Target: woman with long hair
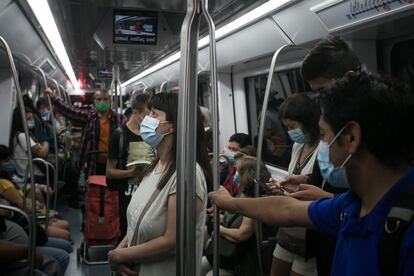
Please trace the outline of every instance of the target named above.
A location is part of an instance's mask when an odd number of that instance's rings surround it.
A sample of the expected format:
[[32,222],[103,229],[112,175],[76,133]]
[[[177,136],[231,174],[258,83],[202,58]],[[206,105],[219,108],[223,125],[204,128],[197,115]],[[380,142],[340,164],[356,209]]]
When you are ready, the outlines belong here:
[[[127,210],[128,227],[126,236],[116,249],[108,253],[111,268],[119,273],[129,275],[139,271],[139,276],[158,275],[176,275],[176,187],[184,183],[177,183],[176,177],[178,106],[178,94],[172,93],[160,93],[153,96],[147,104],[151,114],[145,117],[140,126],[141,138],[157,151],[157,158],[147,167],[145,175],[133,196]],[[197,265],[197,274],[199,276],[203,245],[203,229],[206,217],[207,197],[208,187],[211,187],[212,177],[205,144],[204,131],[201,113],[198,109],[197,122],[197,148],[196,183],[194,183],[196,192],[196,210],[197,220],[196,225]]]

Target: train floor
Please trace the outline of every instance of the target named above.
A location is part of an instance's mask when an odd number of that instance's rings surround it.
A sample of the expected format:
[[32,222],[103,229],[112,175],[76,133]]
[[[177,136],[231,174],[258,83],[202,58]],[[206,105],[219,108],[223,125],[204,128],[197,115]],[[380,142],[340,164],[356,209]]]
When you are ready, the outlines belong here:
[[69,208],[65,206],[64,209],[60,209],[63,219],[68,220],[71,225],[71,237],[74,243],[73,246],[73,250],[70,256],[70,262],[68,266],[66,271],[65,276],[76,276],[80,275],[89,276],[97,276],[95,275],[109,276],[110,272],[109,265],[106,264],[102,265],[88,265],[78,260],[77,253],[77,249],[79,248],[83,238],[83,235],[81,231],[82,219],[82,214],[80,209],[75,209]]

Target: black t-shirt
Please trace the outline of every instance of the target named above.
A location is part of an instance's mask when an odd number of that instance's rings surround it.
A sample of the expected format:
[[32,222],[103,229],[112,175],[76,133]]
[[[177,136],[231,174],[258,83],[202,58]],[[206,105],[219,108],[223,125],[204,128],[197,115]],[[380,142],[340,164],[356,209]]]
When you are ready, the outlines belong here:
[[[121,235],[122,239],[125,236],[127,227],[126,211],[132,196],[133,192],[137,189],[139,182],[137,182],[137,179],[125,178],[127,179],[120,179],[116,181],[117,185],[118,195],[119,209],[119,213],[121,228]],[[128,159],[130,148],[131,150],[138,145],[135,143],[145,143],[142,139],[140,135],[135,134],[126,126],[122,127],[123,139],[123,145],[121,159],[121,164],[117,164],[119,169],[125,169]],[[113,160],[119,160],[119,151],[121,135],[118,130],[113,132],[111,136],[110,141],[108,152],[108,159]]]
[[[320,276],[328,276],[331,274],[331,270],[333,257],[335,250],[336,244],[336,240],[329,236],[313,230],[308,229],[306,235],[306,251],[307,258],[315,256],[316,258],[318,274]],[[310,178],[310,183],[316,186],[321,187],[323,180],[320,170],[319,165],[316,160]],[[344,193],[349,189],[338,188],[331,186],[327,181],[324,186],[324,190],[331,193],[335,194]]]
[[4,233],[5,231],[6,233],[7,228],[5,219],[0,216],[0,234]]

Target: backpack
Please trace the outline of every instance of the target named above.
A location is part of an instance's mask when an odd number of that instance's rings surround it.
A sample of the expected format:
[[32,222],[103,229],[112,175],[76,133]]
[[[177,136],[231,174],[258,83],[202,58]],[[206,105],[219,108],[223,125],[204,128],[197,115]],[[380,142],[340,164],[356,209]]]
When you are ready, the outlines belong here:
[[384,226],[384,230],[380,240],[379,249],[379,260],[381,275],[387,276],[392,275],[397,275],[401,244],[404,239],[407,230],[413,222],[414,216],[414,185],[406,191],[402,192],[397,200],[393,204],[387,216]]

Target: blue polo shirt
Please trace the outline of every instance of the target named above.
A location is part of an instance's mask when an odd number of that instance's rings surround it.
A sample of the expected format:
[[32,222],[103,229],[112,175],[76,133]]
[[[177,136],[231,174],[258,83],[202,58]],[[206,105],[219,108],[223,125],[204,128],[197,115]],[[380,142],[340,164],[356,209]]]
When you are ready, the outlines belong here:
[[[369,214],[359,219],[360,201],[356,194],[351,191],[337,196],[331,199],[324,198],[313,202],[308,209],[308,214],[312,222],[318,230],[336,238],[337,240],[331,275],[338,276],[344,275],[351,276],[356,276],[360,275],[369,276],[373,276],[380,275],[379,260],[379,241],[384,229],[385,220],[393,202],[397,199],[400,194],[414,185],[414,169],[412,168],[401,178],[395,184],[374,207]],[[414,276],[414,222],[408,229],[401,246],[399,260],[398,275],[410,276]]]

